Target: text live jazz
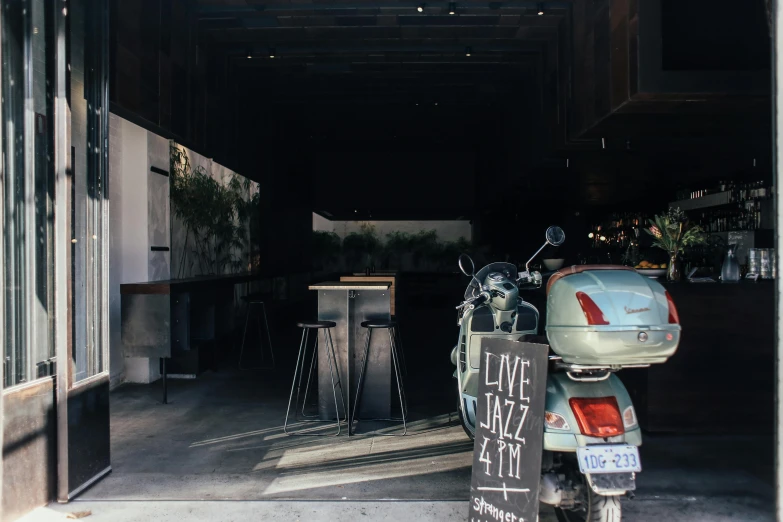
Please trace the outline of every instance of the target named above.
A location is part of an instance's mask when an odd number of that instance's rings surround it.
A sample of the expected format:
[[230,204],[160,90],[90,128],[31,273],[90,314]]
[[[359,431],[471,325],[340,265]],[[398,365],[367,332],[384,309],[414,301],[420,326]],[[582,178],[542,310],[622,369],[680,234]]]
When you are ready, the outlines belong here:
[[[477,432],[482,434],[476,443],[480,446],[480,461],[484,466],[483,471],[485,475],[501,479],[520,479],[520,466],[522,459],[522,449],[526,442],[522,434],[528,415],[530,399],[526,394],[526,387],[530,382],[526,375],[531,362],[516,356],[512,362],[510,355],[502,355],[497,373],[493,382],[487,370],[484,383],[494,391],[485,393],[486,407],[483,419],[478,419],[481,429]],[[483,496],[473,499],[472,511],[479,516],[486,516],[501,522],[522,522],[521,518],[511,512],[500,509],[485,500]],[[505,498],[510,494],[529,493],[529,488],[520,489],[508,488],[504,482],[502,488],[477,488],[481,490],[501,490]],[[486,368],[490,369],[490,357],[498,357],[486,352]],[[484,430],[493,436],[487,437]],[[483,519],[471,519],[476,522]]]

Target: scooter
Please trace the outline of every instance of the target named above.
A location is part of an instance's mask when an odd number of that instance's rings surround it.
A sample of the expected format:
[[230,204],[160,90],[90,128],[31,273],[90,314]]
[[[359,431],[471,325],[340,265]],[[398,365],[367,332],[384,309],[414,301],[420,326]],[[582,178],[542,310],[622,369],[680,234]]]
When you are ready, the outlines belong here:
[[[554,272],[547,283],[547,309],[546,340],[550,347],[539,502],[555,507],[562,520],[601,522],[620,522],[622,515],[620,498],[635,489],[636,475],[642,470],[638,447],[642,444],[641,431],[630,396],[615,373],[622,368],[637,368],[665,362],[677,350],[680,334],[679,320],[673,301],[662,285],[628,267],[616,265],[578,265]],[[545,244],[531,257],[520,274],[514,264],[498,262],[487,265],[476,273],[472,259],[463,253],[459,260],[460,270],[471,279],[458,310],[459,338],[451,353],[459,394],[459,418],[466,433],[473,440],[475,433],[481,340],[486,337],[538,342],[539,310],[519,296],[520,290],[542,288],[543,276],[529,269],[531,261],[548,245],[559,246],[565,241],[565,234],[560,227],[548,227]]]

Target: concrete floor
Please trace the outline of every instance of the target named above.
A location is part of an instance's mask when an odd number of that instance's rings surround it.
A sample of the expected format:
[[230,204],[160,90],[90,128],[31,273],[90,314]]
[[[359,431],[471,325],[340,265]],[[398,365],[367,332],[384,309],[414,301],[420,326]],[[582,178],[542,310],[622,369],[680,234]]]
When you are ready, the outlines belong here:
[[[449,411],[450,396],[430,392],[432,384],[414,378],[409,394],[412,421],[408,437],[363,436],[330,438],[288,437],[281,431],[290,379],[286,372],[241,372],[227,370],[200,376],[198,380],[170,382],[170,405],[160,405],[160,385],[126,385],[112,393],[112,474],[67,506],[53,506],[48,514],[91,509],[95,520],[136,520],[148,517],[195,520],[239,520],[250,514],[260,520],[335,520],[363,513],[371,520],[401,519],[442,520],[467,517],[472,446]],[[734,520],[757,521],[774,520],[772,437],[719,438],[647,436],[641,453],[645,470],[639,477],[636,500],[623,502],[626,520]],[[550,509],[543,509],[541,522],[557,520]]]

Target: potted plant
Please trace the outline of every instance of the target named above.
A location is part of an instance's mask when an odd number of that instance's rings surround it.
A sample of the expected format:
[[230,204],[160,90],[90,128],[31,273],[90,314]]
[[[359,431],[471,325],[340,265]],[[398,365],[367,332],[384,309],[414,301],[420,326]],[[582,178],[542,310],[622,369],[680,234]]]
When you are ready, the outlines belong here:
[[665,250],[669,256],[669,263],[667,267],[667,281],[674,282],[681,280],[681,271],[678,257],[680,253],[693,246],[704,244],[708,237],[699,226],[691,223],[684,212],[678,208],[671,208],[664,214],[655,216],[653,220],[648,220],[650,227],[644,230],[653,237],[653,246]]

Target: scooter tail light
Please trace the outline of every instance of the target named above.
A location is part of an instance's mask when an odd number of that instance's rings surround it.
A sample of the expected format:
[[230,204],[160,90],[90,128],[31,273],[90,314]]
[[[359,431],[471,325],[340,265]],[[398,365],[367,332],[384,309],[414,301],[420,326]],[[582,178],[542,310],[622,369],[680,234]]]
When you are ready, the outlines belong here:
[[623,418],[620,413],[619,406],[614,396],[598,398],[571,398],[569,402],[579,427],[582,434],[587,436],[603,438],[618,436],[625,432]]
[[679,317],[678,312],[671,296],[668,291],[664,291],[666,296],[668,304],[668,322],[671,324],[679,324]]
[[580,305],[587,320],[588,325],[609,325],[609,322],[602,311],[590,297],[585,292],[577,292],[576,297]]
[[630,429],[634,428],[638,426],[638,420],[636,416],[635,410],[633,406],[629,406],[624,410],[623,415],[623,422],[625,429]]
[[558,430],[570,430],[570,427],[566,419],[561,415],[553,412],[547,411],[545,413],[545,423],[546,427],[551,429]]

